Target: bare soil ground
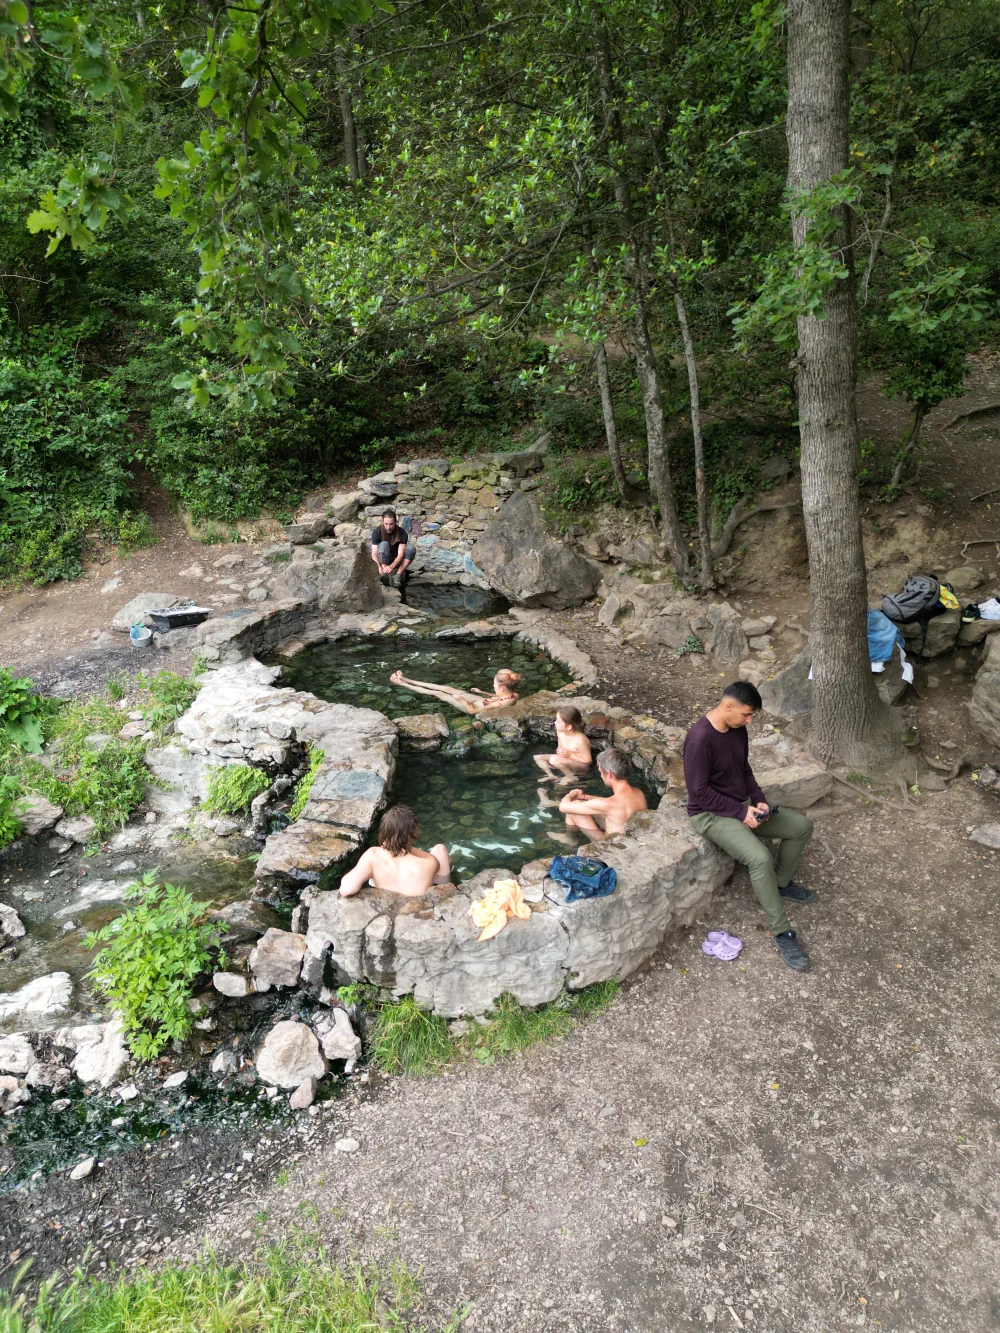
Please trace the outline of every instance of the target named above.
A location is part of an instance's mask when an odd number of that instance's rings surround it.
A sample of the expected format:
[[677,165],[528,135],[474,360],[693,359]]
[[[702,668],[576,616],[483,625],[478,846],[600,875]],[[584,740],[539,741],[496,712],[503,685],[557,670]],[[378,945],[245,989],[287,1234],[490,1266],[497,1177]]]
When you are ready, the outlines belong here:
[[[147,1257],[188,1259],[206,1242],[237,1259],[259,1238],[281,1238],[295,1225],[323,1234],[337,1258],[402,1259],[423,1271],[428,1320],[468,1306],[464,1327],[490,1333],[658,1333],[708,1325],[802,1333],[866,1326],[907,1333],[985,1333],[1000,1326],[996,1265],[1000,1203],[997,1166],[1000,1060],[997,1038],[998,855],[967,842],[968,827],[999,817],[997,804],[966,777],[909,812],[839,796],[817,811],[817,832],[802,868],[821,900],[793,914],[814,963],[805,976],[788,972],[773,949],[745,877],[737,876],[718,897],[708,918],[669,943],[605,1014],[564,1042],[490,1068],[464,1067],[434,1079],[372,1082],[280,1140],[221,1130],[122,1155],[80,1184],[54,1178],[33,1192],[0,1197],[0,1282],[30,1255],[43,1272],[87,1258],[91,1268],[130,1260],[140,1236],[160,1247]],[[0,659],[49,683],[61,679],[83,690],[129,660],[127,644],[91,639],[131,595],[154,588],[204,598],[206,582],[177,580],[176,571],[241,547],[199,547],[165,517],[160,546],[88,572],[85,582],[1,598]],[[997,478],[989,415],[960,432],[941,429],[955,412],[1000,400],[996,367],[983,363],[964,402],[941,407],[927,427],[932,456],[916,489],[893,507],[873,506],[866,521],[891,577],[892,542],[924,539],[957,562],[963,541],[1000,532],[972,498]],[[684,726],[715,698],[722,677],[704,661],[616,644],[586,609],[552,618],[593,655],[603,696]],[[958,654],[918,667],[916,700],[925,750],[952,755],[976,744],[965,711],[975,660]],[[747,580],[734,579],[731,594],[751,609],[807,618],[807,587],[800,574],[765,549],[748,551]],[[738,963],[722,964],[699,952],[704,930],[720,926],[747,942]],[[889,441],[903,429],[902,410],[872,401],[864,429]],[[991,544],[967,552],[991,579],[998,573]],[[333,1142],[348,1133],[362,1144],[355,1154],[336,1153]],[[111,595],[98,591],[118,568],[124,581]]]

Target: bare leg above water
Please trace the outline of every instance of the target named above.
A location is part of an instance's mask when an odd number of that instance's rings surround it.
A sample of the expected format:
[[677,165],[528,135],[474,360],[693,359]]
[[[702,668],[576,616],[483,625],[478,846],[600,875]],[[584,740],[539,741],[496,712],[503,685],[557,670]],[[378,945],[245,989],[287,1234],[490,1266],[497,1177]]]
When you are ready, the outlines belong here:
[[428,682],[412,681],[404,677],[400,670],[390,675],[390,682],[412,692],[441,700],[469,714],[475,714],[482,710],[483,698],[451,686],[439,685]]
[[440,869],[433,879],[433,885],[449,883],[451,879],[451,867],[449,850],[442,842],[430,848],[430,853],[438,861]]

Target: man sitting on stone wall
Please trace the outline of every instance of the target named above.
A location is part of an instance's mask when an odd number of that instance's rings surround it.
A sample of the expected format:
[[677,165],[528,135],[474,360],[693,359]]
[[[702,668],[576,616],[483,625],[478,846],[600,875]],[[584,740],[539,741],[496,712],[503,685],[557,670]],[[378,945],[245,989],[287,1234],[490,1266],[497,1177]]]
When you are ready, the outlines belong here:
[[416,545],[410,542],[408,533],[399,526],[395,510],[390,507],[383,511],[380,524],[371,533],[372,559],[377,565],[382,584],[391,585],[394,576],[398,576],[398,586],[402,588],[405,584],[408,569],[416,555]]
[[[811,820],[802,813],[787,808],[770,809],[749,765],[747,725],[763,704],[759,692],[750,682],[738,681],[726,687],[719,703],[688,730],[684,745],[684,770],[688,796],[687,810],[695,831],[717,845],[749,869],[752,887],[765,913],[774,942],[786,964],[794,970],[806,970],[809,960],[787,918],[782,899],[804,904],[815,901],[818,895],[792,879],[814,828]],[[761,840],[767,838],[777,839],[780,843],[776,871],[771,853]]]

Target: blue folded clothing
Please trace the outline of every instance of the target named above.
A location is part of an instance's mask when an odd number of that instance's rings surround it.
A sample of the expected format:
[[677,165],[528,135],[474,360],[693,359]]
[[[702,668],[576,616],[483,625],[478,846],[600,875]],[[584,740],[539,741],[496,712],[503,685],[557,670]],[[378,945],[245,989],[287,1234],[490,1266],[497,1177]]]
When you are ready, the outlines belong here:
[[568,888],[565,901],[572,902],[582,899],[607,896],[613,892],[617,885],[617,872],[604,862],[593,858],[557,855],[553,858],[549,872],[549,877]]

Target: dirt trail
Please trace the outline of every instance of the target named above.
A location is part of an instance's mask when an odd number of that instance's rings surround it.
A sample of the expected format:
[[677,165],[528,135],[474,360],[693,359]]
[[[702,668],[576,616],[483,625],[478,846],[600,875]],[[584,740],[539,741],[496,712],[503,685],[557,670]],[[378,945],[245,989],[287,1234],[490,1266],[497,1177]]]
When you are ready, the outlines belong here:
[[[340,1260],[359,1254],[419,1266],[435,1312],[473,1304],[465,1327],[497,1333],[648,1333],[707,1325],[815,1333],[862,1325],[908,1333],[988,1333],[1000,1318],[994,1271],[998,1235],[997,1112],[1000,1102],[994,961],[978,943],[998,937],[995,854],[970,852],[964,825],[997,812],[967,787],[935,799],[914,818],[852,806],[822,821],[805,866],[823,900],[794,914],[815,964],[803,977],[785,970],[767,937],[745,879],[734,880],[691,934],[672,942],[602,1018],[559,1045],[493,1068],[469,1068],[426,1081],[397,1080],[390,1094],[357,1106],[328,1128],[326,1146],[306,1150],[284,1185],[251,1190],[172,1253],[189,1258],[204,1241],[234,1256],[245,1252],[251,1236],[278,1239],[295,1225],[320,1232]],[[705,926],[724,927],[747,941],[738,965],[706,959],[697,946]],[[354,1156],[335,1152],[332,1141],[348,1132],[362,1143]]]

